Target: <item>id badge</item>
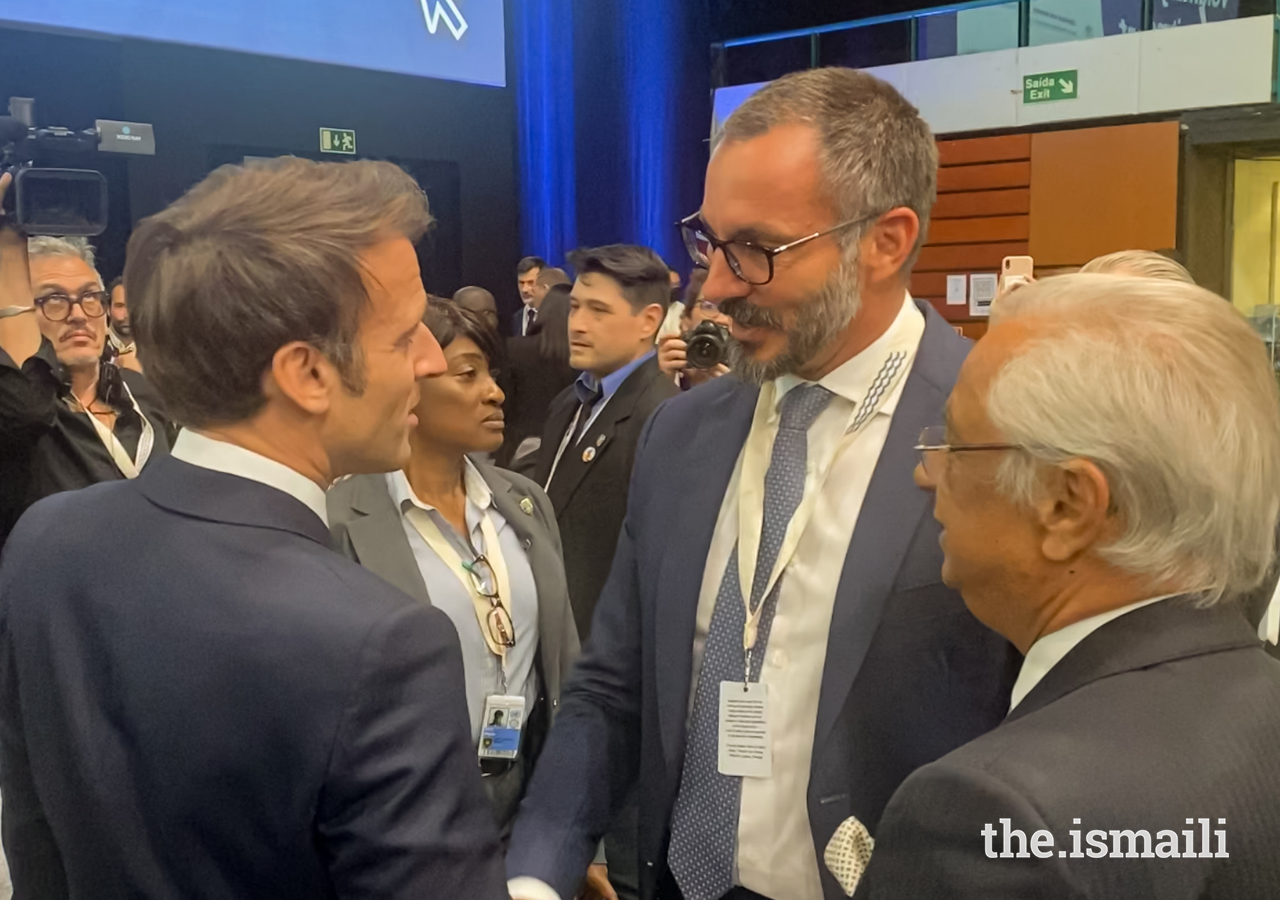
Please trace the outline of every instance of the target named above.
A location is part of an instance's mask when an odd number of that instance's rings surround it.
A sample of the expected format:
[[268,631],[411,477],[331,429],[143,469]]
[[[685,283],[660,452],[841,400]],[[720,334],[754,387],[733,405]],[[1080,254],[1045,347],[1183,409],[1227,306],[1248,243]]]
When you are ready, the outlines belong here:
[[718,770],[721,775],[758,778],[771,777],[772,761],[766,685],[761,683],[725,682],[720,683],[718,758]]
[[519,754],[521,734],[524,724],[526,697],[511,695],[491,695],[486,698],[482,721],[482,729],[478,752],[480,759],[514,760]]

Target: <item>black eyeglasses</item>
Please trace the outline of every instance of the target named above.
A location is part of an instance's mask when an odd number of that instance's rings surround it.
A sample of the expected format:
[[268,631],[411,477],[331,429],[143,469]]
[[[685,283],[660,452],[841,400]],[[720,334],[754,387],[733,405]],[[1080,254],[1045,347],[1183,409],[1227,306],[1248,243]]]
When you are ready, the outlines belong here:
[[110,295],[106,290],[86,292],[74,298],[62,293],[51,293],[35,299],[34,304],[50,322],[63,322],[70,318],[74,306],[79,305],[87,318],[99,318],[104,316],[110,301]]
[[479,554],[472,562],[463,562],[463,568],[468,574],[477,593],[490,602],[490,608],[485,620],[489,636],[495,645],[510,649],[515,647],[516,641],[513,622],[509,613],[501,604],[494,574],[491,565],[485,556]]
[[926,475],[932,481],[936,481],[942,476],[945,466],[944,455],[958,452],[1024,450],[1024,445],[1008,443],[946,443],[946,426],[928,426],[921,432],[918,443],[914,449],[920,452],[922,465]]
[[711,258],[717,250],[722,251],[733,274],[747,284],[757,286],[769,283],[774,278],[774,260],[779,255],[825,236],[877,219],[882,213],[877,213],[842,222],[830,228],[792,241],[777,247],[766,247],[751,241],[730,240],[724,241],[712,235],[702,222],[699,213],[694,213],[677,223],[688,251],[695,264],[710,268]]

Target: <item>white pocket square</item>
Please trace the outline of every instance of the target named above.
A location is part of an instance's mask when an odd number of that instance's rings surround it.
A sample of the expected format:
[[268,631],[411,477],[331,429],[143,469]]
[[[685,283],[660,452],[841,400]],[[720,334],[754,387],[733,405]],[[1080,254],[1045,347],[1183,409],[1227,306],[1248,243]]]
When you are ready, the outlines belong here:
[[857,818],[849,817],[838,827],[825,849],[824,861],[846,895],[852,896],[870,860],[874,845],[874,840],[866,828]]

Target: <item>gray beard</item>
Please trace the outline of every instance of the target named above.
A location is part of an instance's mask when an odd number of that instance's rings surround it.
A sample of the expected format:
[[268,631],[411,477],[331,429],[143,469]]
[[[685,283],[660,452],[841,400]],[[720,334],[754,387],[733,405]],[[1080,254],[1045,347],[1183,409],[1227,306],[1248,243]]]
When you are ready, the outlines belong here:
[[[861,307],[856,254],[850,254],[832,274],[827,283],[800,306],[794,325],[786,331],[786,344],[776,357],[766,362],[752,359],[742,344],[730,338],[727,347],[728,366],[736,377],[748,383],[760,385],[786,374],[794,374],[810,365],[855,318]],[[771,327],[781,330],[781,324],[774,313],[742,300],[732,300],[720,305],[723,311],[744,327]]]

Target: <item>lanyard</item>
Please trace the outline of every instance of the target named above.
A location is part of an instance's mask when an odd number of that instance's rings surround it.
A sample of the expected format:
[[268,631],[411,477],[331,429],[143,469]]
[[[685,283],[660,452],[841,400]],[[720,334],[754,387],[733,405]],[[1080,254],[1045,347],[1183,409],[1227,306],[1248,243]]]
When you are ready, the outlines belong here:
[[73,395],[74,401],[73,408],[86,414],[93,425],[98,436],[119,470],[128,479],[135,479],[148,460],[154,445],[154,428],[142,412],[127,384],[123,384],[132,406],[142,422],[142,430],[137,449],[136,460],[130,458],[127,451],[111,429],[104,424]]
[[[744,683],[750,679],[751,653],[757,641],[759,623],[768,597],[793,555],[812,515],[822,488],[836,460],[855,439],[884,404],[907,369],[910,354],[903,350],[889,352],[866,396],[850,413],[842,436],[821,459],[808,466],[805,491],[801,502],[788,525],[783,543],[757,606],[753,609],[751,603],[756,564],[758,558],[764,505],[764,481],[773,441],[765,428],[753,427],[746,445],[739,489],[738,540],[739,574],[746,615],[743,638],[747,674]],[[761,388],[755,413],[755,421],[762,423],[775,414],[777,391],[776,381]]]
[[[546,482],[543,487],[543,491],[548,491],[561,461],[563,455],[577,432],[583,409],[583,405],[580,402],[577,411],[568,429],[563,437],[556,454]],[[598,401],[597,406],[602,405]]]
[[[488,626],[488,615],[492,608],[491,601],[477,590],[475,583],[468,573],[463,560],[451,542],[445,539],[438,526],[425,510],[413,505],[406,515],[422,538],[455,575],[471,597],[481,633],[490,651],[503,663],[508,649],[493,639]],[[481,518],[481,536],[484,543],[479,552],[488,560],[497,582],[498,601],[513,623],[509,575],[496,531],[486,509]]]

